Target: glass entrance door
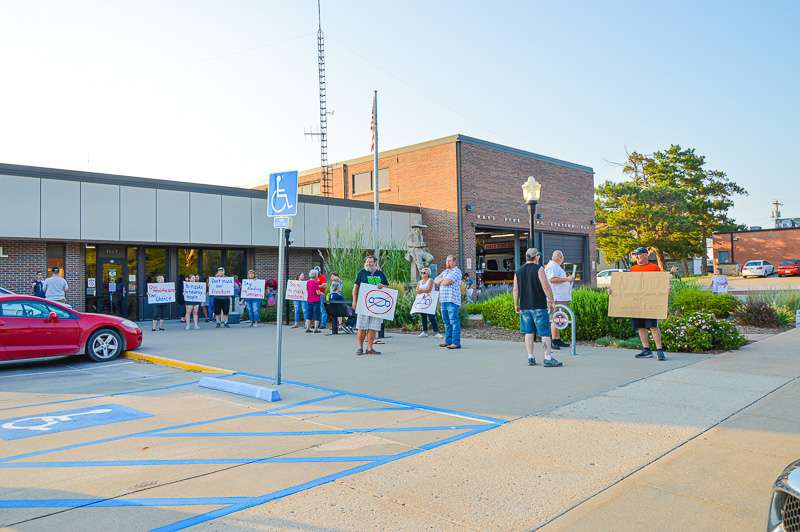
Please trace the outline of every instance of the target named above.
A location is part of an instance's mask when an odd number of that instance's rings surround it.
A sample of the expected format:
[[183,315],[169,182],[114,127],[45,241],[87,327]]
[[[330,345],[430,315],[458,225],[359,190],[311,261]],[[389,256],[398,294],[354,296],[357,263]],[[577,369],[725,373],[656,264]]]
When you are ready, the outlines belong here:
[[127,299],[128,291],[127,287],[128,271],[126,260],[104,259],[97,260],[97,312],[127,317],[128,311]]

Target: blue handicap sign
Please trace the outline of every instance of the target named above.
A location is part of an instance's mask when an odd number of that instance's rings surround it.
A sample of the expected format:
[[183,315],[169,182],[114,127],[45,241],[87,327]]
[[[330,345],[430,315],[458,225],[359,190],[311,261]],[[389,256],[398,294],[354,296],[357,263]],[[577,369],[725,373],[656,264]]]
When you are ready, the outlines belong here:
[[151,414],[116,404],[103,404],[74,409],[0,420],[0,439],[7,440],[20,439],[73,430],[100,425],[151,417]]
[[269,177],[269,187],[267,193],[267,214],[269,217],[282,216],[295,216],[297,213],[298,171],[272,173]]

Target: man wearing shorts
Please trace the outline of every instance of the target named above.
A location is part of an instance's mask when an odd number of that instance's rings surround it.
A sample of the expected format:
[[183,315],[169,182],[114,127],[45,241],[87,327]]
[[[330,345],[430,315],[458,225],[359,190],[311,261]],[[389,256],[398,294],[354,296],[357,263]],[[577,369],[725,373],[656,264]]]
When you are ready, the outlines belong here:
[[[643,347],[642,351],[634,356],[637,358],[649,358],[653,357],[653,353],[650,347],[648,331],[652,334],[657,350],[657,357],[659,361],[665,361],[666,357],[663,348],[660,330],[656,319],[642,318],[632,318],[634,328],[636,329]],[[637,262],[631,266],[630,272],[659,272],[663,270],[657,265],[649,262],[649,250],[645,247],[640,247],[632,252]]]
[[[569,307],[571,299],[572,285],[575,280],[575,276],[568,276],[562,266],[565,260],[564,253],[560,250],[555,250],[550,261],[546,265],[544,269],[553,293],[556,305],[563,305]],[[571,345],[564,342],[560,339],[560,331],[553,323],[551,327],[552,348],[556,350]]]
[[[357,346],[356,355],[379,355],[380,353],[374,349],[374,345],[376,333],[381,329],[383,319],[361,314],[360,313],[357,317],[356,329],[357,327]],[[356,310],[360,285],[363,283],[376,285],[380,288],[384,288],[389,283],[384,273],[378,269],[376,258],[370,255],[365,258],[364,267],[357,275],[352,292],[353,302],[353,309]],[[363,346],[365,338],[367,342],[367,350],[364,351]]]
[[555,310],[553,294],[544,270],[539,263],[541,253],[535,248],[530,248],[526,250],[526,263],[515,272],[513,287],[513,295],[515,310],[520,316],[520,330],[525,336],[525,345],[528,357],[528,366],[536,366],[536,361],[534,355],[534,333],[538,333],[544,345],[544,367],[559,367],[564,366],[561,362],[551,356],[552,347],[550,333],[550,312]]

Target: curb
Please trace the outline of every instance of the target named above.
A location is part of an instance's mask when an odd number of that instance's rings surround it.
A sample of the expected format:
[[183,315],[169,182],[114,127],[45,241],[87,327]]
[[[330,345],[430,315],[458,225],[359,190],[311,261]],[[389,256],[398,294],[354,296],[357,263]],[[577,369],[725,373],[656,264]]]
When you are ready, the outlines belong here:
[[189,362],[154,355],[141,353],[132,351],[128,351],[121,356],[127,358],[180,369],[208,373],[234,374],[234,371],[229,370],[206,365]]

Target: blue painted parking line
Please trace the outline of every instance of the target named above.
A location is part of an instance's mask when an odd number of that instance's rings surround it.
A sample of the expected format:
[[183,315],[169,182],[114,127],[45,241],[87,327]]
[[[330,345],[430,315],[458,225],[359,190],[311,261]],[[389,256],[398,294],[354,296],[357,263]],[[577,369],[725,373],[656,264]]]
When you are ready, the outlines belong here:
[[[243,465],[265,463],[297,463],[328,462],[345,464],[346,469],[306,482],[254,497],[159,498],[0,500],[0,508],[65,508],[88,507],[92,508],[182,506],[200,505],[221,507],[156,529],[166,531],[182,529],[276,500],[305,490],[461,440],[501,426],[506,420],[461,411],[434,407],[294,381],[284,383],[327,394],[322,396],[270,409],[190,422],[144,431],[0,458],[0,469],[11,469],[111,467],[149,467],[187,465]],[[455,431],[451,436],[421,444],[397,454],[356,456],[285,456],[238,458],[58,461],[20,461],[38,456],[132,438],[145,437],[173,438],[190,437],[252,437],[338,435],[373,433],[400,433],[416,432]],[[384,411],[417,411],[458,417],[472,422],[451,425],[367,427],[304,431],[188,432],[173,432],[182,429],[211,425],[220,422],[257,416],[285,416],[324,415]],[[382,404],[387,406],[345,407],[341,408],[301,410],[306,406],[340,397],[364,399]],[[273,381],[269,377],[242,372],[224,376],[228,378],[238,376],[267,381]],[[198,383],[194,381],[160,389],[178,388]],[[114,394],[139,393],[154,390],[145,389]],[[66,402],[86,400],[88,398],[77,398]]]
[[41,436],[56,433],[150,417],[153,415],[124,406],[115,404],[103,404],[68,410],[44,413],[28,416],[0,420],[0,439],[7,440],[13,440]]

